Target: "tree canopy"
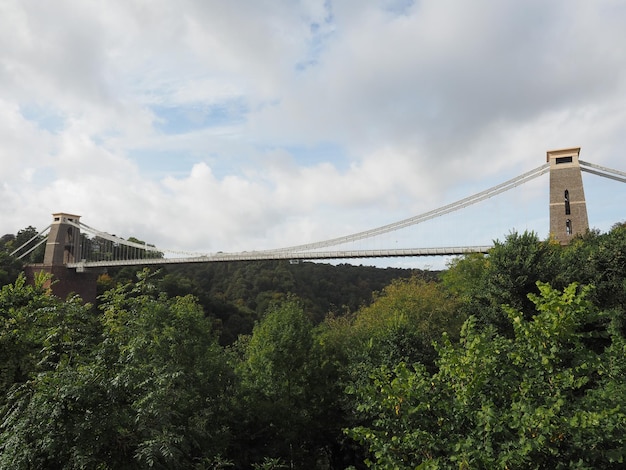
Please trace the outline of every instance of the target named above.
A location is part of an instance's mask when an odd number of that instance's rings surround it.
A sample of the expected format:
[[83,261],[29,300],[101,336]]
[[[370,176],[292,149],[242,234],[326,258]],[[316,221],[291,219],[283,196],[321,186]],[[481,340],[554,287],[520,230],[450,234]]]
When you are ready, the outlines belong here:
[[[464,326],[460,343],[456,344],[444,338],[439,347],[438,371],[431,375],[423,365],[400,363],[394,367],[383,366],[371,372],[369,382],[349,390],[357,396],[358,410],[369,418],[369,424],[348,428],[347,433],[367,446],[371,454],[369,465],[376,468],[622,468],[626,454],[622,441],[626,428],[626,388],[623,358],[626,342],[620,331],[622,319],[614,312],[600,314],[587,299],[590,288],[580,289],[573,283],[560,292],[538,282],[540,294],[530,296],[537,312],[530,321],[518,309],[506,308],[506,313],[514,331],[512,339],[502,335],[493,328],[481,329],[471,317]],[[590,346],[597,334],[602,334],[606,346],[598,350]],[[601,319],[604,328],[591,335],[586,326]]]

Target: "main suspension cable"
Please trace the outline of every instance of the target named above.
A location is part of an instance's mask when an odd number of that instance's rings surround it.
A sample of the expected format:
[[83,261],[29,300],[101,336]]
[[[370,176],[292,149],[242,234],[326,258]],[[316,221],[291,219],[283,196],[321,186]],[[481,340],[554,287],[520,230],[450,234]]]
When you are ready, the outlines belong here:
[[624,172],[594,164],[578,160],[581,165],[581,170],[586,172],[607,178],[622,182],[626,182],[626,172]]
[[415,225],[466,207],[477,203],[525,183],[546,173],[549,171],[549,164],[547,163],[532,170],[507,181],[476,194],[425,213],[390,224],[354,234],[318,242],[270,250],[264,250],[268,252],[303,251],[339,245],[379,235],[404,228],[408,226]]

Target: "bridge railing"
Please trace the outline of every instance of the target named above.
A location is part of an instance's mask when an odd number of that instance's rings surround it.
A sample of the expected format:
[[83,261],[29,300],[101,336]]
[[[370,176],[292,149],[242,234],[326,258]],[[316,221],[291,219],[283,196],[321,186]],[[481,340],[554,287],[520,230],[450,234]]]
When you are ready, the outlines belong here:
[[158,258],[135,260],[128,259],[101,261],[84,261],[73,263],[68,263],[67,267],[83,271],[94,268],[118,266],[154,265],[173,264],[184,264],[214,262],[252,261],[267,260],[318,260],[372,258],[408,257],[423,256],[451,256],[475,253],[488,253],[492,246],[466,246],[464,247],[407,248],[398,249],[326,251],[292,252],[259,251],[232,253],[221,253],[209,255],[181,258]]

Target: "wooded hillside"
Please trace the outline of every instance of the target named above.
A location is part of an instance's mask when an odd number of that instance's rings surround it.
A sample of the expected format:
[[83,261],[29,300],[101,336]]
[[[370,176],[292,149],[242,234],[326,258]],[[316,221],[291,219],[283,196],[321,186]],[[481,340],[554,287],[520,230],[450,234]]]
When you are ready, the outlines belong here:
[[[334,265],[310,262],[291,263],[287,261],[260,261],[256,262],[242,262],[178,265],[166,265],[158,269],[159,288],[170,296],[194,294],[208,315],[216,319],[216,327],[220,332],[220,342],[225,345],[233,342],[239,334],[250,334],[254,324],[268,308],[270,304],[292,295],[296,296],[305,308],[307,316],[314,324],[318,324],[330,313],[337,315],[353,312],[372,301],[372,294],[378,292],[395,279],[417,277],[426,280],[437,280],[438,272],[413,269],[383,268],[345,264]],[[129,282],[136,278],[136,268],[126,268],[122,270],[111,270],[109,279],[103,280],[103,289],[120,282]]]

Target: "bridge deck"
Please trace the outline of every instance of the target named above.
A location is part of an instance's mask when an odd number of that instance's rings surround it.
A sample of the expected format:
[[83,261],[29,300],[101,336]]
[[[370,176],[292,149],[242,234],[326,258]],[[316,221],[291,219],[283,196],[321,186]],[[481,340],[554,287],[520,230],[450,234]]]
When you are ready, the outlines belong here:
[[236,253],[219,253],[205,256],[172,258],[158,258],[100,261],[86,261],[66,264],[68,268],[75,268],[79,271],[91,268],[106,267],[152,265],[216,262],[243,261],[266,260],[311,260],[334,259],[369,258],[404,257],[429,256],[450,256],[474,253],[487,253],[492,246],[468,246],[466,247],[449,247],[367,250],[332,251],[291,252],[281,251],[256,251]]

